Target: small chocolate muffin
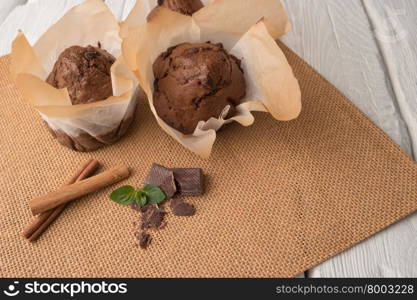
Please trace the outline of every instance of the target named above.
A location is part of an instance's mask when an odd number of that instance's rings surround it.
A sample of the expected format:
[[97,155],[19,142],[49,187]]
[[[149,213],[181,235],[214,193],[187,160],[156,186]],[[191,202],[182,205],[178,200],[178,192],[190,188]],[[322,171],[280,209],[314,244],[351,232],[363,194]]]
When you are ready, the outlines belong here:
[[100,48],[91,46],[84,47],[78,46],[72,46],[61,53],[56,62],[51,73],[45,81],[56,88],[67,88],[73,105],[93,102],[106,99],[113,95],[110,69],[115,60],[113,56],[106,51]]
[[202,8],[203,6],[202,2],[199,0],[158,0],[158,5],[161,6],[165,7],[182,14],[187,15],[191,15],[195,12]]
[[240,60],[232,55],[228,54],[221,44],[212,44],[208,42],[196,44],[185,43],[170,48],[159,56],[153,64],[154,80],[154,106],[159,117],[172,127],[185,134],[192,134],[200,120],[206,121],[212,117],[218,118],[226,106],[230,105],[228,117],[232,117],[235,113],[235,106],[239,105],[246,92],[246,86],[243,71],[240,65]]

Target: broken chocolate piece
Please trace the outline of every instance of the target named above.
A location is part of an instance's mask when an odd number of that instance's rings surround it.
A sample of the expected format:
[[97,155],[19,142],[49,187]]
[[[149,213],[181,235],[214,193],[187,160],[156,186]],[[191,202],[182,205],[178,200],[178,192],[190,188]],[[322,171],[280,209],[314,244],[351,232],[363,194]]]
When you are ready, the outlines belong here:
[[140,248],[145,249],[147,248],[151,241],[151,236],[148,234],[144,232],[141,232],[138,237],[139,243]]
[[178,190],[182,195],[191,196],[197,196],[203,194],[203,174],[202,169],[198,168],[176,168],[172,169],[174,176],[175,182],[176,180]]
[[193,216],[195,213],[195,207],[191,204],[187,203],[180,199],[176,198],[175,198],[171,200],[171,208],[174,215],[179,216]]
[[164,221],[165,212],[154,205],[148,205],[144,208],[144,212],[142,213],[141,224],[141,228],[144,229],[156,229],[161,228],[164,224],[163,219]]
[[203,194],[203,174],[202,169],[198,168],[178,168],[170,169],[158,164],[154,163],[151,168],[145,180],[145,184],[153,184],[159,186],[165,193],[168,199],[172,198],[174,194],[178,191],[183,195],[190,196],[197,196]]
[[172,170],[158,164],[154,163],[151,168],[145,180],[145,184],[153,184],[159,187],[163,190],[167,197],[168,200],[173,197],[177,190],[176,185],[174,179],[174,174]]

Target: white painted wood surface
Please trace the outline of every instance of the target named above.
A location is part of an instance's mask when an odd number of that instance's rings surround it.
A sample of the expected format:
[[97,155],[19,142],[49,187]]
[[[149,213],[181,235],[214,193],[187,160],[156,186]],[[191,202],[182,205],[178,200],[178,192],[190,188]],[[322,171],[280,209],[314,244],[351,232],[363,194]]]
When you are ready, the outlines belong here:
[[16,6],[26,3],[26,0],[5,0],[7,1],[2,1],[0,5],[0,24],[4,23],[3,22],[9,14]]
[[[283,38],[284,42],[308,62],[340,90],[363,111],[398,144],[407,152],[417,157],[416,147],[411,145],[416,145],[417,123],[417,48],[417,0],[284,0],[288,12],[293,22],[293,31]],[[417,277],[417,213],[406,219],[309,271],[308,275],[312,277]]]
[[[283,0],[293,24],[293,31],[283,38],[284,42],[309,63],[340,90],[408,153],[417,156],[417,0]],[[307,274],[312,277],[417,277],[417,213],[396,224],[345,252],[310,270]],[[18,29],[22,29],[32,44],[54,22],[69,9],[83,0],[1,0],[0,5],[0,55],[7,54],[10,50],[10,44]],[[120,21],[128,14],[135,0],[105,0]],[[23,7],[17,5],[27,2]]]

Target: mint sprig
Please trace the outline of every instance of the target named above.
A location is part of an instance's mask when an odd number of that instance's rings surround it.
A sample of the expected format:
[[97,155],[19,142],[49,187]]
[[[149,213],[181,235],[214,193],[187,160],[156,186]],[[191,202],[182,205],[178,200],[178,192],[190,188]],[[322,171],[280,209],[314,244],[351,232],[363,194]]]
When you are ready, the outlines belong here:
[[151,184],[147,184],[141,189],[136,189],[132,186],[128,185],[127,186],[123,186],[113,191],[109,196],[111,200],[122,205],[129,205],[135,203],[141,207],[143,207],[147,204],[158,204],[165,200],[166,196],[164,192],[158,186]]

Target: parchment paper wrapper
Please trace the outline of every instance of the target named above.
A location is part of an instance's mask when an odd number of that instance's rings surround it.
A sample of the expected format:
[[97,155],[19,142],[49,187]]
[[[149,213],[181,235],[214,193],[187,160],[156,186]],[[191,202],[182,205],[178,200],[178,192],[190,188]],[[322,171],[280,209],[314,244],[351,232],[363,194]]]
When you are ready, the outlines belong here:
[[[13,43],[11,56],[12,60],[11,72],[25,100],[38,111],[60,143],[75,150],[82,151],[91,151],[115,142],[124,134],[133,119],[137,98],[137,81],[125,62],[121,53],[121,39],[119,35],[120,27],[108,7],[100,0],[87,0],[69,11],[41,37],[33,47],[28,42],[23,33],[19,33]],[[100,41],[101,47],[117,58],[111,69],[113,96],[98,102],[86,104],[72,105],[67,89],[57,89],[45,82],[59,55],[67,48],[75,45],[82,46],[92,45],[97,46]]]
[[[301,92],[297,81],[283,53],[276,43],[274,39],[287,32],[290,27],[287,17],[283,8],[277,0],[219,0],[213,1],[190,17],[179,14],[162,7],[155,8],[147,23],[142,23],[149,9],[145,10],[147,1],[139,1],[134,8],[123,25],[123,42],[122,49],[124,58],[133,71],[148,98],[151,109],[158,123],[163,130],[187,148],[205,158],[209,157],[216,138],[216,131],[228,122],[236,121],[245,126],[253,124],[254,118],[250,111],[262,111],[269,112],[275,119],[283,121],[294,119],[299,115],[301,108]],[[236,107],[237,113],[233,118],[225,120],[229,107],[225,109],[219,118],[211,118],[206,122],[200,121],[192,135],[185,135],[166,124],[157,114],[153,104],[153,88],[154,78],[152,66],[157,57],[170,47],[185,42],[198,43],[208,41],[215,43],[221,42],[230,53],[241,59],[247,86],[246,96],[241,104]]]

